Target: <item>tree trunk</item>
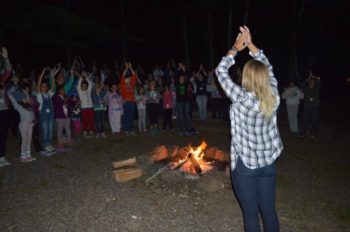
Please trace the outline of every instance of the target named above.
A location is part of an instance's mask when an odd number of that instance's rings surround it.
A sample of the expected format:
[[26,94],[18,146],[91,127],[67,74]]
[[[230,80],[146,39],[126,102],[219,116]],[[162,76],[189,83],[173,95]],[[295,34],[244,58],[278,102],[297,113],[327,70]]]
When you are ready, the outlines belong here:
[[208,19],[208,34],[209,52],[209,66],[211,70],[214,66],[214,56],[213,41],[212,24],[212,13],[210,8],[208,7],[207,15]]
[[121,24],[122,42],[122,53],[123,61],[125,61],[127,60],[127,56],[126,39],[126,27],[125,22],[124,5],[124,0],[121,0],[120,3],[120,8],[121,20]]
[[180,0],[180,5],[182,12],[181,18],[182,20],[183,38],[184,53],[186,66],[189,67],[190,67],[190,59],[188,43],[188,38],[187,23],[185,11],[185,4],[184,0]]
[[291,9],[292,11],[291,24],[290,43],[290,55],[289,76],[289,81],[293,81],[299,84],[301,83],[299,71],[298,56],[297,47],[297,39],[298,35],[297,30],[299,22],[302,16],[305,4],[305,2],[302,2],[302,4],[298,10],[297,3],[297,1],[295,0]]
[[232,0],[229,0],[228,18],[228,30],[227,37],[228,35],[227,40],[227,49],[230,49],[232,46],[233,39],[232,36],[232,18],[233,14],[232,5]]
[[245,3],[245,8],[244,15],[243,24],[246,25],[247,25],[248,22],[248,18],[250,10],[250,0],[246,0]]

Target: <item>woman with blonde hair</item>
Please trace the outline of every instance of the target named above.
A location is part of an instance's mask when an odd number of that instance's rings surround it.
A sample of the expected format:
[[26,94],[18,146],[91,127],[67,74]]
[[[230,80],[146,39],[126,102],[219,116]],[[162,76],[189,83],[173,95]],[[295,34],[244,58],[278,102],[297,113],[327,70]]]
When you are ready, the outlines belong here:
[[[259,218],[259,209],[261,211],[264,227],[264,231],[272,232],[279,231],[279,223],[275,207],[276,172],[275,161],[279,156],[283,148],[279,133],[277,126],[277,111],[280,101],[277,85],[277,81],[274,76],[271,65],[263,52],[256,47],[252,41],[250,32],[248,28],[245,26],[240,28],[240,32],[232,48],[221,61],[216,69],[218,80],[225,93],[233,103],[230,108],[231,130],[232,139],[231,144],[231,171],[233,186],[237,197],[243,212],[245,232],[260,231]],[[242,87],[234,83],[230,78],[228,72],[229,68],[235,63],[235,57],[239,52],[243,51],[247,46],[249,50],[249,54],[254,58],[245,64],[243,71]]]

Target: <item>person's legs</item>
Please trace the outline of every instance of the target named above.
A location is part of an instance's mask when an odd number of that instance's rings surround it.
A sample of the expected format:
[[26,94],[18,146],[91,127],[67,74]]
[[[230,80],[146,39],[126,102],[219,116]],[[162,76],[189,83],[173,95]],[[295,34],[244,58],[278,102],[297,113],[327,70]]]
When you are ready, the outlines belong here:
[[142,112],[141,111],[143,110],[138,109],[138,124],[139,132],[140,132],[144,131],[142,129],[142,118],[141,115],[142,117]]
[[[40,117],[40,126],[42,142],[42,146],[45,148],[50,145],[47,144],[49,131],[48,124],[49,126],[48,121],[45,117]],[[33,132],[35,135],[35,125],[34,128],[34,132]]]
[[27,142],[26,134],[27,136],[26,131],[26,127],[24,122],[20,122],[19,125],[19,129],[21,136],[21,157],[24,158],[26,157],[26,140]]
[[114,118],[115,122],[115,129],[117,133],[118,131],[118,134],[121,130],[121,111],[116,111],[114,115],[115,119]]
[[309,129],[310,118],[310,114],[311,112],[310,107],[306,106],[304,108],[303,115],[303,119],[302,126],[301,135],[305,135],[307,131],[308,127]]
[[0,158],[5,157],[6,150],[6,146],[7,140],[8,130],[10,118],[10,111],[8,110],[0,110],[0,119],[1,117],[0,124]]
[[66,119],[56,119],[57,129],[57,137],[58,143],[61,147],[62,143],[62,137],[64,126],[64,120]]
[[189,102],[185,102],[184,105],[184,118],[183,120],[184,124],[184,128],[185,132],[188,132],[190,127],[190,119],[189,114],[190,108],[190,104]]
[[140,111],[140,115],[139,116],[141,119],[141,128],[144,130],[142,131],[146,131],[146,110],[144,109]]
[[65,133],[67,137],[68,142],[72,142],[71,135],[70,122],[70,118],[65,118],[63,124],[64,122],[64,127]]
[[95,130],[94,123],[94,110],[92,109],[87,109],[88,113],[87,112],[88,116],[88,130],[89,132],[93,132]]
[[115,133],[116,131],[116,125],[114,111],[112,110],[110,110],[108,114],[108,116],[109,120],[112,133]]
[[96,133],[100,133],[100,118],[99,111],[94,111],[94,117],[95,125]]
[[242,209],[244,222],[244,228],[245,232],[260,232],[259,218],[258,195],[256,171],[248,168],[244,165],[240,159],[238,159],[237,165],[235,170],[231,173],[232,177],[232,183],[237,197]]
[[82,125],[82,129],[84,133],[88,132],[88,114],[89,114],[87,109],[82,109],[81,112]]
[[134,131],[133,124],[135,116],[135,111],[136,107],[135,102],[131,102],[129,103],[130,105],[130,116],[129,125],[129,129],[131,132]]
[[131,111],[130,104],[129,102],[125,102],[123,105],[124,114],[123,115],[124,120],[124,124],[123,126],[126,133],[129,133],[131,130],[130,125],[130,121],[133,120],[129,117],[131,117]]
[[291,132],[296,133],[298,131],[297,122],[297,118],[296,116],[297,112],[297,108],[294,106],[299,106],[297,105],[287,105],[287,109],[289,124],[290,130]]
[[262,217],[264,226],[264,231],[273,232],[279,232],[279,223],[277,214],[275,206],[276,188],[276,168],[274,163],[266,167],[261,168],[261,172],[258,177],[257,181],[258,203]]
[[101,110],[102,111],[98,111],[100,116],[100,133],[104,133],[105,131],[105,124],[104,126],[105,120],[105,111]]
[[27,157],[30,157],[31,155],[31,146],[33,130],[33,123],[26,123],[26,146],[25,150],[26,148],[26,153]]
[[34,125],[33,132],[33,140],[35,152],[37,152],[37,153],[43,150],[43,149],[40,143],[40,128],[39,123],[35,123]]
[[203,99],[201,100],[202,106],[202,112],[203,120],[206,120],[207,116],[207,111],[208,97],[209,96],[205,95],[200,97]]
[[184,103],[182,102],[177,102],[177,117],[179,129],[182,133],[186,132],[184,126]]
[[320,114],[319,107],[314,107],[313,109],[312,107],[311,118],[311,131],[314,136],[316,136],[318,134],[320,119]]

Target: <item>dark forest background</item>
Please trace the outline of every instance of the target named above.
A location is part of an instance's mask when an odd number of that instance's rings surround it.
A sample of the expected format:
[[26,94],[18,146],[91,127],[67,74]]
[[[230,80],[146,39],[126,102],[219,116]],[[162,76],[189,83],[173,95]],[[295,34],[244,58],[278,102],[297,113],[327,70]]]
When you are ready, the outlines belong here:
[[[8,47],[13,63],[18,63],[26,70],[37,69],[47,64],[52,64],[61,61],[65,64],[69,64],[75,55],[81,55],[88,66],[93,60],[101,65],[106,63],[111,65],[114,60],[122,61],[126,59],[143,66],[150,71],[155,64],[165,65],[171,58],[184,62],[196,70],[201,62],[208,68],[213,68],[231,45],[238,31],[239,25],[245,24],[250,27],[256,44],[265,51],[274,66],[275,72],[281,86],[285,85],[291,80],[301,83],[311,70],[322,78],[322,95],[324,100],[347,99],[350,86],[346,80],[350,75],[349,66],[350,42],[350,9],[348,1],[314,0],[196,0],[189,1],[181,0],[150,0],[146,1],[134,0],[56,0],[48,1],[32,0],[30,1],[2,1],[0,17],[0,43]],[[238,63],[241,67],[248,58],[247,54],[238,57]]]

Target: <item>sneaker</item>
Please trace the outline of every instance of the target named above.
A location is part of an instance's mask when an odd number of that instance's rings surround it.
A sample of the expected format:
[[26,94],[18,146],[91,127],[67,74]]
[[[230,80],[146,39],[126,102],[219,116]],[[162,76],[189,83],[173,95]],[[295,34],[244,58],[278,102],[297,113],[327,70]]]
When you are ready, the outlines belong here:
[[20,161],[20,162],[24,163],[28,163],[33,161],[36,159],[30,156],[24,156],[26,157],[21,156]]
[[85,131],[84,130],[83,135],[84,137],[88,137],[88,133]]
[[135,135],[136,134],[135,131],[131,131],[130,134],[131,135]]
[[56,149],[51,146],[48,146],[44,148],[44,150],[50,152]]
[[44,150],[46,151],[40,151],[40,155],[41,155],[45,157],[50,157],[52,155],[50,151],[48,151]]
[[5,166],[5,164],[4,163],[0,161],[0,168]]
[[130,134],[127,130],[125,133],[126,136],[130,136]]
[[91,136],[95,133],[92,131],[90,131],[89,134]]
[[100,133],[96,133],[96,137],[95,135],[96,138],[100,138]]
[[102,138],[106,138],[107,136],[105,132],[102,132],[101,135]]
[[3,165],[2,167],[5,166],[10,165],[10,164],[6,159],[5,157],[1,157],[0,160],[0,166]]

